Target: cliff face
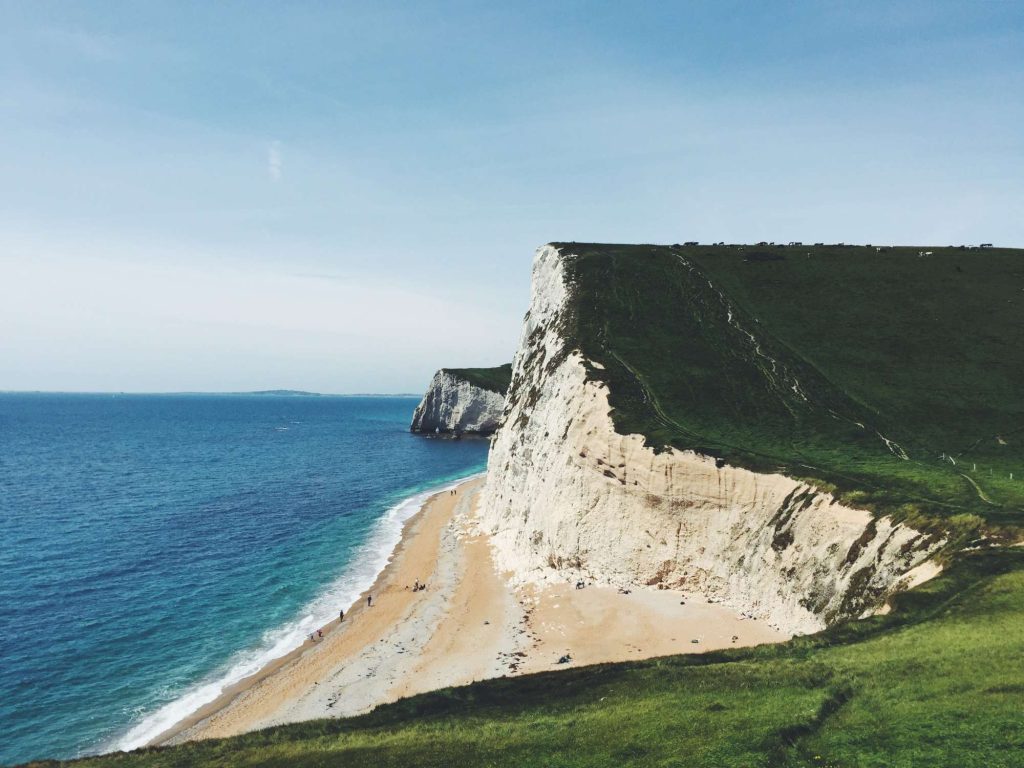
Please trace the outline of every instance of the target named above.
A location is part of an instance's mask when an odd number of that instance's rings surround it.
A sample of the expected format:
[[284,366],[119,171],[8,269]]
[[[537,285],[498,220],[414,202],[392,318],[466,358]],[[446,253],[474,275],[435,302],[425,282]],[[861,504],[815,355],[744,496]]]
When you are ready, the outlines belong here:
[[560,252],[551,245],[539,249],[534,263],[532,295],[501,426],[492,444],[481,515],[484,528],[493,534],[497,567],[524,581],[581,577],[615,585],[645,585],[675,588],[728,604],[791,632],[813,632],[843,618],[860,615],[878,606],[906,572],[926,559],[942,543],[911,528],[840,504],[830,495],[784,475],[755,473],[690,451],[650,449],[640,435],[618,435],[611,419],[607,385],[588,379],[588,370],[602,365],[584,358],[563,331],[572,298]]
[[[434,376],[422,400],[415,410],[410,428],[412,432],[456,434],[468,433],[491,434],[496,428],[503,409],[505,397],[504,392],[488,389],[456,370],[441,369]],[[477,370],[498,371],[502,369],[473,369]]]

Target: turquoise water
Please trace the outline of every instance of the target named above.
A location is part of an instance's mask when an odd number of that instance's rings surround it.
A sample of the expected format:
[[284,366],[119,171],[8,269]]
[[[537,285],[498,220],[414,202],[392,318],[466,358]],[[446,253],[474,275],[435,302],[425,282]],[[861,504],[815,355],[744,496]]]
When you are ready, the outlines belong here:
[[421,492],[484,469],[487,446],[483,441],[439,441],[410,435],[406,430],[416,399],[387,397],[149,396],[2,394],[0,402],[0,764],[45,757],[72,757],[96,751],[137,746],[217,694],[223,686],[297,645],[307,631],[333,617],[373,580],[398,538],[402,521],[418,508]]

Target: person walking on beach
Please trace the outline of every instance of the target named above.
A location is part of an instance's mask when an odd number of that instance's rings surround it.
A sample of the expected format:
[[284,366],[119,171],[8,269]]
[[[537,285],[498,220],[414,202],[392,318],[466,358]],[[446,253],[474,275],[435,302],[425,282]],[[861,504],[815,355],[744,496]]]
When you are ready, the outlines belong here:
[[372,607],[372,595],[368,595],[367,598],[367,607]]
[[339,611],[339,623],[343,621],[344,617],[344,611],[343,609]]
[[323,635],[323,633],[321,629],[319,629],[318,628],[317,633],[318,638],[322,639]]

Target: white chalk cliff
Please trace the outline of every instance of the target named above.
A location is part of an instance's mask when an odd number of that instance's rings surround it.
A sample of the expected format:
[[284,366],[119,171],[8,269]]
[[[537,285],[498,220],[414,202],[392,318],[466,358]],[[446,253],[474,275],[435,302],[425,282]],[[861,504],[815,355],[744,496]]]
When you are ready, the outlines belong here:
[[560,321],[571,299],[562,253],[547,245],[537,252],[533,269],[532,299],[513,367],[513,377],[501,423],[491,446],[480,524],[493,536],[496,565],[521,582],[583,578],[601,583],[672,588],[722,602],[793,633],[815,632],[841,619],[860,615],[879,606],[904,574],[932,554],[942,543],[907,526],[840,504],[829,494],[783,475],[754,473],[689,451],[667,450],[655,453],[640,435],[617,434],[609,413],[608,390],[603,383],[588,380],[587,365],[601,366],[585,359],[571,341],[561,336]]
[[499,422],[504,407],[505,395],[476,385],[452,372],[442,368],[434,376],[422,400],[415,410],[410,428],[412,432],[433,433],[465,433],[488,434],[493,433]]

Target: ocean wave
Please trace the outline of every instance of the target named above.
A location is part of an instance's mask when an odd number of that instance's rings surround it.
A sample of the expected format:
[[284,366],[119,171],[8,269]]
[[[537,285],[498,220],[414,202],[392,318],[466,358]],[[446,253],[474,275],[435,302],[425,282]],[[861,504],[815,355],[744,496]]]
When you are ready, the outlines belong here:
[[216,673],[187,689],[171,701],[151,712],[141,715],[124,734],[98,748],[95,752],[128,751],[142,747],[203,707],[214,701],[227,689],[302,645],[309,634],[335,618],[340,607],[348,609],[373,583],[390,561],[401,537],[404,524],[421,509],[428,498],[482,474],[478,473],[419,492],[408,497],[386,510],[341,576],[316,598],[301,609],[293,620],[267,631],[258,646],[238,652]]

